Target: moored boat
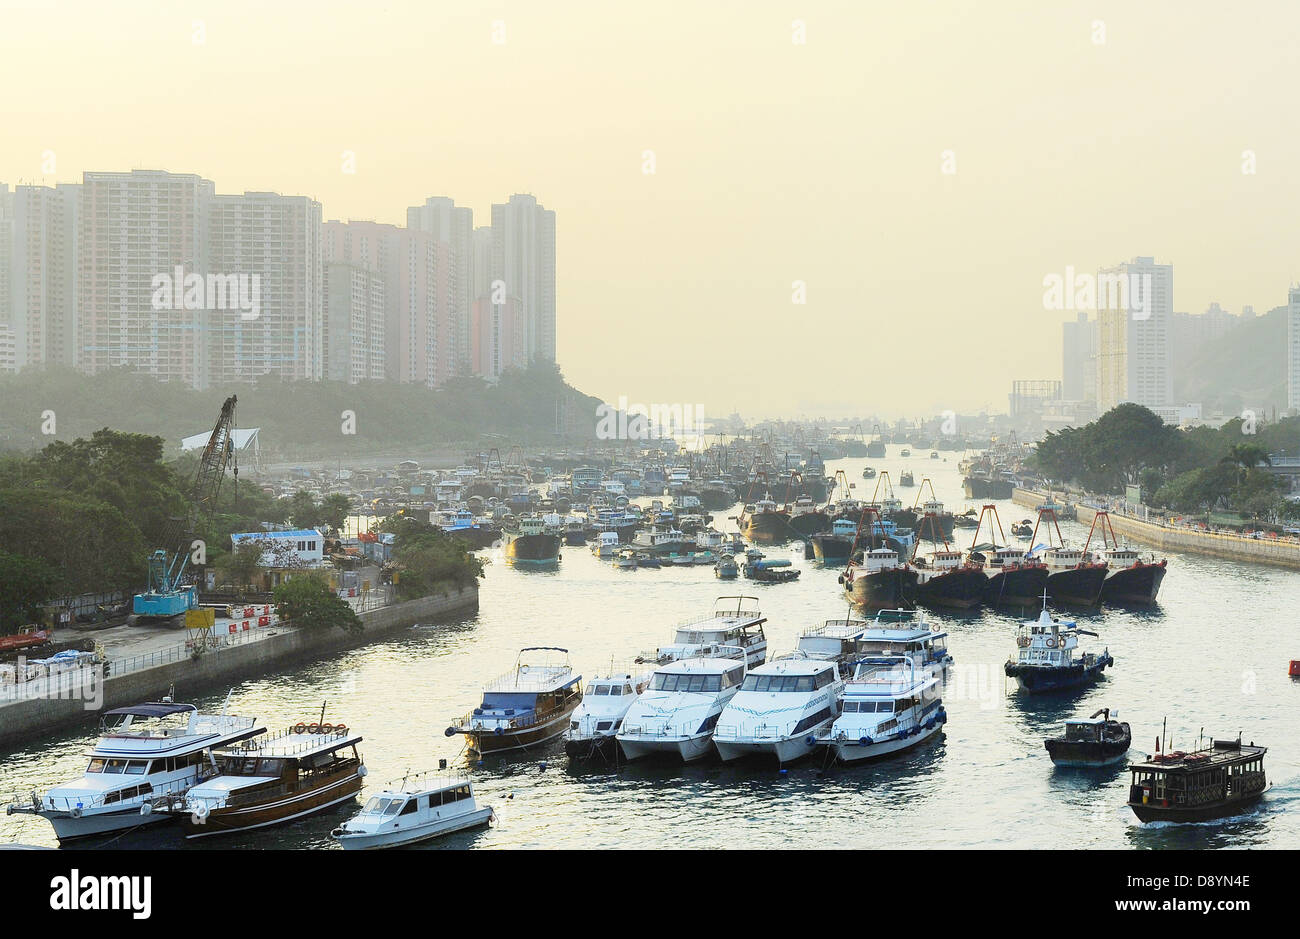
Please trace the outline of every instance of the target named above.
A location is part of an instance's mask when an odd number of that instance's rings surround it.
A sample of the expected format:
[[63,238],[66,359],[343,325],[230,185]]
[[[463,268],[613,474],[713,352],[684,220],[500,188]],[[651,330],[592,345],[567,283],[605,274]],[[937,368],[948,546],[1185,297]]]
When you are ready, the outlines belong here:
[[[484,755],[535,747],[561,735],[568,726],[569,717],[582,701],[581,676],[574,671],[568,661],[568,650],[556,647],[526,647],[520,651],[514,668],[484,687],[480,705],[444,732],[447,736],[464,735],[471,750]],[[536,652],[554,652],[559,656],[544,657],[539,661],[526,660],[526,654]]]
[[648,689],[653,672],[649,669],[614,670],[588,681],[584,693],[582,702],[570,717],[569,727],[564,733],[565,752],[571,757],[578,759],[588,758],[598,754],[609,755],[617,745],[615,737],[627,712],[639,695]]
[[913,606],[916,602],[918,577],[916,570],[900,561],[898,551],[882,547],[863,552],[861,559],[850,563],[841,577],[847,597],[855,604],[867,610]]
[[839,699],[843,685],[835,661],[810,656],[802,651],[757,666],[746,675],[740,688],[723,709],[714,734],[714,744],[723,760],[728,761],[748,756],[768,756],[783,764],[793,762],[810,754],[816,745],[817,735],[831,724],[839,712]]
[[840,715],[818,740],[821,745],[829,747],[840,762],[855,763],[887,756],[909,749],[939,734],[948,718],[942,703],[942,682],[930,668],[921,667],[908,655],[895,656],[876,656],[855,664],[853,674],[845,683]]
[[747,671],[744,649],[724,646],[714,649],[710,654],[673,661],[656,668],[650,686],[629,708],[616,739],[628,760],[654,755],[674,756],[686,762],[697,760],[711,752],[713,734],[723,709],[739,689]]
[[431,785],[408,791],[406,787],[427,773],[403,779],[398,788],[384,790],[371,797],[360,811],[330,834],[346,850],[362,850],[399,847],[426,841],[454,832],[489,824],[496,815],[490,806],[478,806],[471,780],[454,776],[443,776]]
[[503,525],[504,550],[506,558],[514,562],[549,564],[559,561],[562,539],[561,535],[548,529],[542,518],[534,516],[520,518],[508,525]]
[[750,667],[760,664],[766,660],[767,641],[763,628],[766,619],[758,609],[758,597],[735,595],[717,597],[711,612],[704,616],[689,619],[677,625],[672,643],[661,647],[651,653],[642,653],[635,662],[665,664],[675,660],[709,654],[723,646],[741,648]]
[[1101,709],[1087,718],[1066,719],[1061,735],[1044,741],[1044,745],[1053,764],[1066,767],[1097,767],[1109,765],[1124,760],[1131,744],[1131,731],[1128,724],[1118,721],[1118,712],[1112,713],[1110,709]]

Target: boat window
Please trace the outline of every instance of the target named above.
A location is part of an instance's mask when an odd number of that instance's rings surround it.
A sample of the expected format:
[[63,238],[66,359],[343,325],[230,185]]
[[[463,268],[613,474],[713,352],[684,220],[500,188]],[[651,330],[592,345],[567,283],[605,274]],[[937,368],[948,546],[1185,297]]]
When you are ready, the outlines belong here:
[[102,773],[104,770],[105,760],[101,758],[95,758],[90,761],[86,771],[87,774],[94,773]]
[[826,670],[818,673],[815,677],[815,688],[819,689],[831,683],[832,679],[832,670]]
[[384,815],[395,815],[402,806],[404,802],[400,799],[393,799],[384,810]]
[[634,693],[633,687],[629,684],[625,684],[622,689],[622,695],[629,695]]
[[859,709],[859,702],[850,702],[846,701],[843,705],[843,713],[857,713]]
[[132,775],[140,775],[144,774],[148,765],[148,761],[144,760],[130,760],[126,768],[126,773]]
[[599,685],[595,690],[594,694],[598,696],[608,696],[610,692],[609,686],[603,685]]
[[367,802],[363,812],[370,814],[382,814],[384,810],[388,805],[390,800],[377,797],[373,797]]
[[109,759],[103,772],[111,774],[122,774],[128,761],[121,759]]
[[417,811],[419,807],[419,799],[409,799],[400,812],[401,815],[411,814]]
[[263,776],[280,776],[283,766],[283,761],[276,759],[262,759],[258,761],[256,774]]

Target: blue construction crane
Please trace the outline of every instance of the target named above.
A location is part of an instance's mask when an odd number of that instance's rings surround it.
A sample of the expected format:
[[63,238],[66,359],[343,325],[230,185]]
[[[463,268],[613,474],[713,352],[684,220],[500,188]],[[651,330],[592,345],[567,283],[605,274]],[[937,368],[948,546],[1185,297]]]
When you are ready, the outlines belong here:
[[133,597],[133,614],[140,619],[170,619],[198,606],[197,587],[187,575],[200,518],[212,516],[226,468],[234,456],[232,432],[237,397],[232,395],[225,401],[213,430],[203,450],[191,491],[186,516],[172,519],[162,541],[166,547],[157,548],[148,559],[148,578],[146,591]]

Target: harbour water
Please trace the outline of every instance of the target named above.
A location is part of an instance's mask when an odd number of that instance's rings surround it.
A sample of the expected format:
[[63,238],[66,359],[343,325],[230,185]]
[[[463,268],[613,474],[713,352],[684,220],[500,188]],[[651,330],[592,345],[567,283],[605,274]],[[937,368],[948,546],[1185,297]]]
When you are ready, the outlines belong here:
[[[562,645],[585,676],[670,640],[676,622],[708,611],[717,595],[742,593],[759,596],[772,654],[791,650],[801,629],[846,612],[835,569],[821,570],[797,546],[767,550],[770,557],[789,556],[804,573],[796,583],[774,585],[716,580],[711,567],[624,571],[580,548],[565,548],[557,571],[513,569],[492,551],[476,617],[422,629],[341,656],[235,686],[231,711],[259,717],[272,730],[325,712],[363,735],[369,790],[445,758],[470,772],[481,803],[495,807],[499,826],[445,838],[436,848],[767,848],[872,847],[1139,848],[1294,847],[1300,839],[1300,682],[1287,677],[1288,660],[1300,657],[1300,636],[1294,628],[1300,583],[1293,571],[1173,553],[1157,609],[1145,613],[1108,609],[1076,617],[1101,636],[1084,648],[1108,646],[1117,663],[1099,684],[1066,699],[1016,696],[1001,667],[1014,647],[1015,616],[986,611],[965,619],[929,613],[929,620],[948,629],[957,666],[944,694],[949,721],[941,737],[893,760],[850,769],[802,763],[782,771],[765,764],[642,764],[570,768],[559,741],[524,758],[469,764],[460,739],[444,737],[444,728],[477,703],[481,684],[512,667],[520,646]],[[1042,744],[1064,718],[1110,707],[1133,727],[1133,758],[1150,751],[1166,717],[1174,748],[1191,749],[1199,735],[1242,738],[1270,747],[1265,763],[1273,787],[1257,810],[1238,818],[1198,825],[1141,825],[1125,805],[1128,777],[1122,766],[1099,772],[1054,769]],[[0,796],[29,793],[81,774],[94,734],[89,728],[0,752]],[[165,826],[123,837],[114,847],[251,848],[333,848],[328,833],[352,808],[274,829],[187,844]],[[954,453],[941,462],[916,452],[904,461],[892,445],[885,460],[833,460],[826,470],[845,469],[860,499],[869,497],[875,481],[860,478],[863,465],[930,476],[950,512],[966,509]],[[0,843],[55,844],[50,825],[38,817],[0,815]],[[1004,529],[1030,512],[1008,501],[997,503]],[[1081,545],[1088,529],[1062,521],[1066,538]],[[715,515],[715,526],[734,531],[737,508]],[[219,710],[223,693],[203,696],[193,703]],[[955,539],[964,549],[974,533],[958,528]],[[918,489],[895,490],[909,506]],[[194,700],[179,686],[177,700]]]

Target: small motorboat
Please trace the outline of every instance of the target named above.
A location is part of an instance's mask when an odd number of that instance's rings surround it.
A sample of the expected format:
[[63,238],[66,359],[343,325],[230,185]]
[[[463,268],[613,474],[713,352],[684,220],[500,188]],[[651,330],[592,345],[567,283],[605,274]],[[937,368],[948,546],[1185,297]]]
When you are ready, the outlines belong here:
[[1046,739],[1044,744],[1053,763],[1065,767],[1101,767],[1124,760],[1131,745],[1130,725],[1117,721],[1118,712],[1112,713],[1110,709],[1101,709],[1087,718],[1065,720],[1062,736]]
[[630,549],[622,549],[614,561],[614,565],[620,569],[634,569],[638,566],[637,553]]
[[873,467],[868,466],[863,468],[862,478],[867,479],[876,478],[877,472]]
[[638,568],[646,568],[657,569],[662,567],[662,562],[658,557],[644,552],[636,552],[636,563]]
[[720,579],[735,579],[739,574],[739,567],[733,555],[728,553],[722,555],[716,562],[714,566],[715,576]]
[[1031,520],[1025,519],[1019,522],[1013,523],[1010,527],[1011,533],[1018,537],[1032,537],[1034,526]]
[[783,583],[795,580],[800,576],[801,571],[791,567],[791,561],[784,559],[756,559],[748,562],[745,566],[744,571],[747,578],[755,581],[769,583]]
[[446,777],[436,785],[416,791],[406,791],[407,778],[397,790],[385,790],[370,798],[360,812],[330,833],[343,849],[371,849],[395,847],[417,843],[454,832],[487,824],[495,818],[492,807],[477,805],[471,781],[457,777]]

